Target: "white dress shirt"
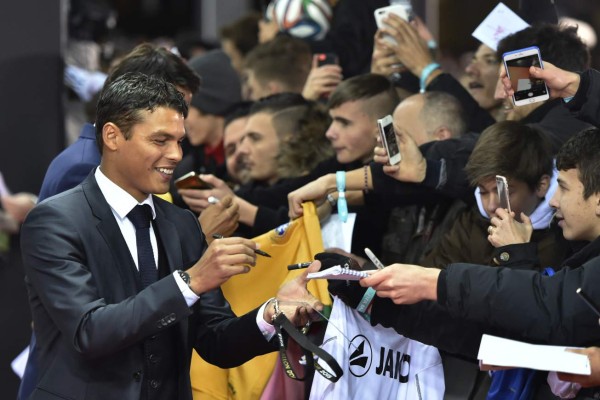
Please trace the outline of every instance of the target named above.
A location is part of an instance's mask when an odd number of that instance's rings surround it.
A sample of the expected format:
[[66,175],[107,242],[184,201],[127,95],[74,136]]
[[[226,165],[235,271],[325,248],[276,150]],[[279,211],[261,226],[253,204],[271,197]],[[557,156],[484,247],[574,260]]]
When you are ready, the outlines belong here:
[[[135,206],[142,204],[146,204],[150,206],[152,210],[152,219],[154,220],[156,216],[153,200],[150,194],[142,203],[138,203],[136,199],[104,175],[99,167],[95,170],[95,177],[101,191],[110,207],[113,214],[128,247],[136,266],[139,271],[137,251],[136,229],[132,223],[126,216]],[[186,301],[187,305],[191,307],[199,298],[182,279],[176,271],[173,275],[180,290]],[[150,224],[150,238],[156,266],[158,266],[158,248],[156,236],[152,224]]]
[[[95,172],[95,177],[99,187],[106,200],[109,205],[128,247],[136,266],[139,271],[137,252],[136,229],[132,223],[126,216],[135,206],[142,204],[148,204],[152,210],[152,219],[155,219],[156,214],[151,194],[142,203],[138,203],[136,199],[104,175],[99,166]],[[183,280],[176,271],[173,275],[178,286],[188,306],[191,307],[200,297],[195,294]],[[262,305],[257,314],[256,322],[264,337],[269,340],[273,337],[275,330],[272,325],[264,321],[263,314],[268,301]],[[156,236],[152,224],[150,224],[150,238],[154,255],[155,263],[158,267],[158,248]]]

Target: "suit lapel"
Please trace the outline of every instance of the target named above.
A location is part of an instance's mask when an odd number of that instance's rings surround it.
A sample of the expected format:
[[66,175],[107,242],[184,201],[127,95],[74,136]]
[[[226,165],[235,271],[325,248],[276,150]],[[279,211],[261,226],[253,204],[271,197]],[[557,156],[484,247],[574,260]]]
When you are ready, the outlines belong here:
[[[92,212],[97,219],[96,227],[110,250],[110,254],[114,262],[106,264],[107,271],[104,277],[110,277],[118,273],[124,291],[127,296],[137,293],[140,289],[137,277],[138,273],[133,259],[110,207],[106,201],[92,173],[82,184],[83,190]],[[117,279],[112,279],[112,285],[116,283]],[[117,270],[109,270],[114,267]]]

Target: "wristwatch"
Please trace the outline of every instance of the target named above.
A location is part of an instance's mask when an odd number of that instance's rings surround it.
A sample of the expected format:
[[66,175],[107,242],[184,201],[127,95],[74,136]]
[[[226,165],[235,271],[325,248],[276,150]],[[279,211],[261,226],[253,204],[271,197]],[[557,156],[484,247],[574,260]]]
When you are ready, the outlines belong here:
[[178,273],[181,278],[186,284],[189,288],[190,287],[191,279],[188,273],[184,271],[180,270],[175,271]]

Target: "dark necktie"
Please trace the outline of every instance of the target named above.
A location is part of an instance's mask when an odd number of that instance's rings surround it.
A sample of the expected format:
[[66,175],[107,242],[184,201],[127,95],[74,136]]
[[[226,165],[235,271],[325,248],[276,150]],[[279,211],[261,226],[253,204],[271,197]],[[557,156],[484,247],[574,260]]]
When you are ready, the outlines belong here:
[[138,260],[138,266],[143,289],[157,281],[158,275],[152,247],[150,239],[150,223],[152,216],[152,211],[150,205],[137,205],[130,212],[127,217],[132,223],[136,229],[136,237]]

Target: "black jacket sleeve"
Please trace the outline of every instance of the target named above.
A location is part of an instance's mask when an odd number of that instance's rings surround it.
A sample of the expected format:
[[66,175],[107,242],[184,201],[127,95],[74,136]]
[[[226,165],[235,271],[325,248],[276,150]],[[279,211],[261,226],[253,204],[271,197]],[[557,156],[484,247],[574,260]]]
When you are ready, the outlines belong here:
[[570,102],[566,103],[566,107],[578,118],[583,120],[595,126],[600,126],[600,73],[596,70],[590,69],[580,74],[580,86],[575,96]]
[[[420,202],[432,195],[437,195],[441,194],[453,199],[459,199],[468,204],[474,204],[473,188],[469,184],[464,168],[478,138],[478,134],[468,133],[459,138],[427,143],[421,146],[421,151],[427,159],[427,169],[425,181],[419,184],[400,182],[384,174],[382,164],[371,163],[371,168],[374,190],[377,192],[384,191],[386,198],[396,198],[400,205]],[[443,170],[433,168],[432,165],[443,166]]]
[[600,328],[598,324],[598,318],[576,294],[576,289],[581,288],[596,304],[600,304],[600,257],[596,257],[576,268],[564,268],[551,277],[545,276],[538,272],[534,271],[505,268],[492,268],[469,264],[451,264],[446,270],[441,272],[438,282],[438,303],[447,309],[451,316],[483,324],[488,328],[506,330],[510,336],[517,339],[556,345],[585,346],[596,344],[600,341]]

